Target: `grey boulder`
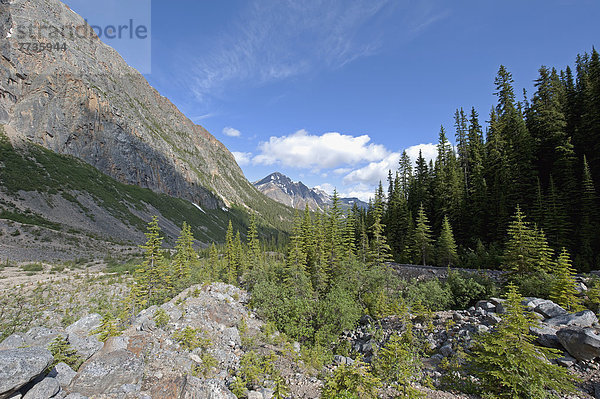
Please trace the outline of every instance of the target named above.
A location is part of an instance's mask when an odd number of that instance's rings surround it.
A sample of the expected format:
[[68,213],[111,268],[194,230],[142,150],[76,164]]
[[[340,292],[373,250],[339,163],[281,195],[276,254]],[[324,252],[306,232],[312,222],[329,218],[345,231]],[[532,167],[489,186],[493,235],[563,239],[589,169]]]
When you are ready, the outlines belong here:
[[568,313],[565,309],[551,301],[547,301],[540,304],[534,308],[534,312],[542,315],[546,319],[562,316],[568,315]]
[[122,385],[127,384],[137,384],[141,382],[144,369],[144,365],[142,360],[129,351],[123,349],[119,349],[112,352],[106,353],[102,351],[98,353],[85,364],[81,368],[73,380],[70,386],[70,391],[74,391],[89,396],[119,392]]
[[226,387],[222,381],[214,379],[201,379],[194,377],[188,377],[185,390],[181,397],[185,399],[237,399],[235,395]]
[[599,321],[596,316],[591,310],[586,310],[576,313],[559,316],[546,320],[545,323],[551,326],[560,326],[562,325],[567,326],[590,327]]
[[537,343],[545,347],[560,349],[562,348],[561,344],[556,334],[556,330],[548,326],[543,325],[539,327],[530,327],[530,331],[536,338]]
[[85,316],[67,327],[66,331],[69,335],[74,333],[82,336],[86,336],[91,334],[94,329],[98,328],[101,324],[102,320],[102,316],[97,313],[92,313]]
[[58,380],[50,377],[46,377],[41,381],[33,386],[23,397],[23,399],[48,399],[53,397],[60,391],[60,386]]
[[70,366],[63,362],[62,362],[55,365],[53,369],[50,371],[49,376],[56,378],[59,383],[61,387],[65,387],[69,385],[73,379],[75,377],[76,373]]
[[22,348],[20,349],[11,349],[0,351],[0,399],[8,398],[15,392],[28,383],[33,380],[45,371],[53,361],[53,357],[48,350],[40,348]]
[[597,357],[600,357],[600,336],[595,333],[593,329],[589,328],[575,327],[568,327],[559,330],[556,334],[563,347],[574,357],[579,360],[591,360]]

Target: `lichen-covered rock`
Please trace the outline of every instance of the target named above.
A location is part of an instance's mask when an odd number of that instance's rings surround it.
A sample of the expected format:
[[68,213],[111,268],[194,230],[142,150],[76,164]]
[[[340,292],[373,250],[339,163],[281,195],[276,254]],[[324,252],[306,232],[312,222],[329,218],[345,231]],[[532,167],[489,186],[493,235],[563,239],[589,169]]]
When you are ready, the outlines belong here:
[[228,389],[222,381],[211,379],[201,379],[194,377],[189,377],[182,397],[184,399],[237,399],[235,395]]
[[46,370],[53,361],[53,357],[48,350],[40,348],[21,348],[19,349],[11,349],[0,351],[0,399],[8,398],[12,394],[31,381],[32,381]]
[[50,372],[48,376],[55,378],[59,383],[61,387],[65,387],[70,384],[77,373],[70,366],[63,362],[59,362],[61,363],[56,364]]
[[88,396],[103,393],[116,393],[120,392],[120,387],[124,384],[137,384],[141,382],[144,369],[144,364],[142,359],[129,351],[120,349],[112,352],[100,351],[86,363],[82,367],[71,383],[69,390],[81,393]]
[[90,335],[93,331],[101,325],[102,321],[102,316],[97,313],[93,313],[87,315],[68,326],[66,329],[67,334],[77,334],[81,336],[86,336]]
[[60,389],[60,385],[57,379],[50,377],[46,377],[41,381],[33,386],[23,397],[23,399],[49,399],[53,397],[58,393]]

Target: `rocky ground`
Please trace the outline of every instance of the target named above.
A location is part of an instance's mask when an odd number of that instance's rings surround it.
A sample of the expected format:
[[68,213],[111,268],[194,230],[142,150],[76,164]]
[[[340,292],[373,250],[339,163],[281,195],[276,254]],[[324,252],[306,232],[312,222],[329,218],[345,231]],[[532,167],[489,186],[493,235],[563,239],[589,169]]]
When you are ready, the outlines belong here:
[[[65,327],[65,323],[52,323],[47,320],[23,333],[14,333],[0,343],[0,398],[71,398],[128,399],[155,398],[236,398],[233,392],[237,377],[253,381],[246,397],[254,399],[271,398],[278,380],[289,386],[289,398],[318,398],[325,376],[339,365],[353,362],[352,358],[336,355],[334,363],[321,370],[313,370],[305,361],[299,344],[292,342],[256,317],[247,307],[249,296],[245,291],[221,282],[208,285],[194,285],[160,307],[154,306],[139,313],[127,329],[102,341],[98,329],[103,323],[103,317],[91,312]],[[443,383],[445,361],[461,348],[468,349],[475,335],[491,330],[504,316],[503,300],[494,298],[477,304],[466,311],[446,311],[427,314],[395,316],[376,321],[364,316],[358,328],[343,335],[353,356],[360,354],[368,362],[379,348],[385,344],[391,334],[404,331],[409,320],[413,327],[413,333],[426,344],[421,373],[431,382],[429,386],[416,386],[429,398],[466,398],[470,396],[442,391],[450,389]],[[550,301],[528,297],[523,304],[540,319],[540,327],[531,330],[540,345],[561,349],[564,355],[555,361],[580,377],[579,392],[570,398],[600,398],[600,328],[597,317],[590,310],[571,314]],[[47,348],[59,336],[65,338],[83,362],[76,370],[64,363],[56,364]],[[101,285],[110,286],[105,279]]]

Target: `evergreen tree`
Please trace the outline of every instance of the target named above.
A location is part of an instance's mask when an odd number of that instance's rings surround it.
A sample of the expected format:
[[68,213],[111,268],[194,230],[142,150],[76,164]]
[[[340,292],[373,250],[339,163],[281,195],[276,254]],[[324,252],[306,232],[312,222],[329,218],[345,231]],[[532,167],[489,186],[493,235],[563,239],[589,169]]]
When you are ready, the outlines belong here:
[[572,313],[584,310],[576,288],[575,272],[571,266],[571,262],[569,254],[564,247],[557,260],[555,272],[556,280],[551,293],[550,298],[552,301],[561,306],[566,310]]
[[260,244],[258,236],[258,231],[256,214],[252,213],[250,218],[250,222],[247,235],[247,243],[248,251],[247,256],[249,269],[252,270],[259,266],[260,262]]
[[189,282],[191,268],[191,264],[197,260],[197,254],[193,247],[194,239],[190,226],[184,221],[179,238],[177,239],[175,248],[176,252],[173,261],[173,268],[175,285],[179,289],[185,288],[185,284]]
[[591,174],[585,155],[583,161],[583,173],[581,189],[581,201],[579,221],[579,241],[580,267],[584,270],[591,270],[594,264],[594,260],[597,248],[598,215],[597,211],[598,201]]
[[136,293],[139,297],[137,300],[139,305],[146,304],[150,305],[159,304],[166,299],[173,288],[168,264],[164,260],[162,246],[162,241],[161,230],[158,224],[158,217],[154,215],[148,225],[146,234],[147,242],[140,247],[145,251],[143,263],[138,266],[134,275],[134,279],[137,284]]
[[331,207],[329,210],[327,224],[325,232],[326,244],[325,243],[326,259],[327,263],[326,270],[329,280],[341,274],[342,261],[344,252],[342,238],[342,213],[340,205],[340,201],[336,190],[334,190]]
[[238,280],[241,278],[246,270],[245,259],[246,259],[243,255],[243,248],[241,240],[239,229],[236,233],[234,240],[234,244],[233,248],[234,252],[234,259],[236,267],[236,275]]
[[344,256],[345,261],[351,262],[355,259],[356,255],[356,246],[355,239],[356,221],[353,212],[349,209],[347,212],[344,225],[343,236],[343,246],[345,255]]
[[518,206],[508,229],[509,238],[504,251],[504,266],[505,270],[509,270],[513,276],[517,276],[522,277],[527,274],[541,271],[550,272],[553,266],[552,259],[553,251],[548,245],[547,241],[543,232],[532,226],[525,220],[525,216]]
[[412,163],[410,158],[405,151],[403,151],[399,163],[399,168],[398,172],[400,189],[403,195],[405,200],[408,200],[408,194],[410,186],[411,181],[413,177],[412,168]]
[[284,280],[285,285],[299,296],[305,296],[310,297],[312,290],[311,284],[306,267],[306,262],[307,256],[304,249],[301,225],[302,221],[297,211],[294,220],[294,225],[288,248],[288,255],[286,259],[286,264]]
[[225,278],[228,284],[236,284],[237,282],[238,269],[236,251],[236,247],[234,238],[233,227],[230,219],[226,233],[225,242],[225,261],[226,263]]
[[524,398],[539,399],[557,396],[552,391],[559,393],[570,393],[575,391],[574,379],[565,368],[552,364],[547,360],[560,356],[560,351],[538,346],[534,344],[535,337],[530,334],[529,329],[538,325],[538,321],[531,312],[526,312],[522,304],[523,299],[514,285],[509,285],[507,299],[505,306],[507,311],[493,332],[478,335],[475,340],[472,351],[467,358],[469,369],[477,379],[481,392],[490,393],[500,398]]
[[437,244],[439,264],[441,266],[448,266],[455,265],[458,260],[457,247],[454,239],[453,232],[447,217],[444,217],[441,233]]
[[522,276],[536,270],[538,262],[538,255],[535,249],[535,238],[533,230],[525,220],[525,216],[522,212],[519,206],[517,206],[516,212],[508,228],[509,239],[506,245],[504,256],[504,268],[515,274]]
[[430,255],[432,239],[431,236],[431,229],[429,225],[429,221],[424,210],[423,205],[421,205],[418,212],[414,234],[413,254],[415,255],[415,262],[421,261],[424,266],[426,265]]
[[384,227],[381,223],[381,217],[378,211],[375,216],[375,220],[371,228],[372,238],[370,242],[369,263],[372,266],[379,266],[384,264],[384,263],[392,260],[391,251],[384,234]]

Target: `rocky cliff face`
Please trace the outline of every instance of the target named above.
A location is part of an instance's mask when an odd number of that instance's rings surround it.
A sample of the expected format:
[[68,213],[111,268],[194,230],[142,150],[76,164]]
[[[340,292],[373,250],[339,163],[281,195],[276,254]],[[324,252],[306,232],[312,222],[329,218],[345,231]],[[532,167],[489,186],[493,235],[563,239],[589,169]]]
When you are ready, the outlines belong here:
[[[298,209],[304,209],[307,205],[311,211],[317,211],[322,212],[332,204],[332,196],[321,190],[314,188],[309,188],[301,182],[294,182],[288,177],[278,172],[275,172],[252,184],[261,192],[270,198],[285,205]],[[359,208],[363,208],[368,205],[356,198],[340,198],[341,207],[344,209],[352,208],[355,202]]]
[[213,208],[234,203],[244,204],[260,201],[260,195],[245,178],[230,152],[206,130],[190,121],[168,100],[151,87],[140,73],[127,65],[117,52],[100,41],[97,37],[82,39],[68,34],[52,39],[36,34],[33,40],[48,43],[60,42],[66,44],[66,50],[34,52],[25,50],[21,45],[24,40],[18,33],[20,29],[51,27],[68,32],[78,26],[87,25],[83,19],[58,0],[0,0],[0,124],[8,125],[19,137],[41,145],[56,152],[75,156],[122,182],[137,185],[198,203],[207,208]]

